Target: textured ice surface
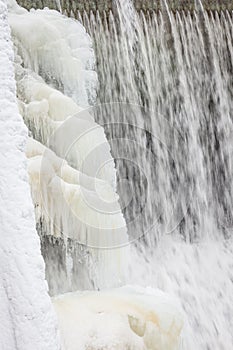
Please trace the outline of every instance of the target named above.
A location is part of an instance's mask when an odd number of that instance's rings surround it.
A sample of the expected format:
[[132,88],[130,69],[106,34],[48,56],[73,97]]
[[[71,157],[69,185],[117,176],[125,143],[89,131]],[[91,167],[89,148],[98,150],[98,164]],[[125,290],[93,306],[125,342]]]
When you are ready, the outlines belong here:
[[116,285],[125,279],[127,260],[127,254],[128,248],[116,248],[126,244],[128,238],[126,232],[125,222],[118,203],[118,197],[113,189],[108,182],[95,178],[90,177],[69,166],[65,160],[56,156],[56,154],[35,140],[30,139],[28,143],[26,153],[29,159],[28,169],[29,173],[33,201],[35,206],[36,218],[37,223],[42,217],[47,234],[52,234],[55,236],[74,239],[74,241],[86,245],[95,261],[97,271],[94,273],[98,275],[98,285],[103,287]]
[[[63,350],[82,350],[86,349],[93,350],[121,350],[125,349],[132,350],[173,350],[178,349],[179,345],[180,334],[183,324],[183,316],[176,301],[159,291],[148,288],[144,289],[140,287],[127,286],[118,289],[102,292],[94,292],[72,293],[52,299],[58,316],[63,346]],[[82,327],[82,335],[77,331]]]
[[116,174],[115,165],[110,152],[110,147],[105,135],[104,129],[95,122],[89,110],[85,110],[80,107],[70,98],[55,89],[50,87],[39,77],[31,71],[21,68],[20,61],[16,63],[16,69],[17,87],[20,110],[29,129],[32,133],[33,137],[55,151],[57,155],[65,159],[74,167],[87,175],[99,178],[108,182],[115,188],[116,184]]
[[[115,166],[103,128],[95,122],[90,110],[83,109],[95,95],[89,89],[86,83],[91,80],[94,87],[96,80],[89,77],[93,63],[93,53],[89,37],[80,23],[67,18],[56,12],[47,10],[18,13],[13,6],[10,21],[16,50],[15,65],[19,108],[32,137],[40,142],[30,141],[27,148],[27,153],[29,160],[29,170],[33,201],[35,206],[37,223],[43,222],[43,232],[64,238],[72,238],[74,242],[85,245],[92,254],[95,279],[98,278],[98,287],[118,285],[124,279],[127,262],[126,255],[127,248],[121,249],[117,248],[127,243],[126,225],[118,201],[118,197],[115,192],[116,186],[116,173]],[[33,34],[30,39],[26,34],[27,30],[33,30]],[[34,31],[36,25],[40,26],[40,31]],[[89,96],[87,101],[85,93]],[[75,100],[64,94],[72,96]],[[78,69],[80,74],[76,74]]]
[[[85,240],[87,244],[91,246],[106,247],[117,245],[121,245],[127,242],[127,238],[125,228],[125,222],[118,203],[118,197],[108,182],[95,178],[90,177],[69,166],[65,160],[56,156],[56,154],[35,140],[31,139],[28,143],[26,153],[29,159],[29,172],[33,198],[36,207],[39,207],[44,217],[48,216],[48,220],[55,220],[58,219],[57,223],[54,222],[55,227],[63,226],[63,234],[83,242],[81,237],[82,231],[85,235]],[[72,232],[72,213],[75,220]],[[62,234],[58,230],[57,234]],[[54,233],[56,236],[56,227]],[[93,233],[90,231],[93,227]],[[84,225],[83,230],[80,228]],[[65,209],[67,204],[67,211]],[[54,213],[54,219],[52,217]]]
[[0,171],[0,190],[1,196],[0,215],[1,229],[0,252],[0,346],[0,350],[59,350],[55,317],[50,298],[47,293],[47,285],[45,278],[44,263],[40,253],[40,241],[35,229],[35,222],[33,208],[28,180],[25,147],[27,139],[27,130],[18,111],[16,97],[16,91],[13,66],[13,51],[7,19],[6,6],[4,2],[0,0],[0,121],[1,136],[0,141],[1,166]]
[[67,95],[76,99],[77,103],[82,106],[87,106],[95,100],[95,89],[97,78],[95,71],[93,70],[94,60],[94,55],[90,39],[84,28],[79,22],[61,15],[59,12],[47,9],[42,10],[20,11],[15,12],[14,8],[10,14],[9,19],[13,37],[19,53],[23,59],[25,67],[30,68],[44,78],[49,84],[59,88]]

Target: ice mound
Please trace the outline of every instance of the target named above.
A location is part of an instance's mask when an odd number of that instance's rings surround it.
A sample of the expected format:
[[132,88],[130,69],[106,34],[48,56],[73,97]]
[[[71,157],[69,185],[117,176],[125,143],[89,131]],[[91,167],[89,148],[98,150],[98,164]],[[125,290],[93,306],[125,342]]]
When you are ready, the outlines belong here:
[[118,289],[99,292],[79,292],[66,294],[53,299],[53,303],[58,317],[60,330],[63,343],[63,350],[126,350],[175,350],[179,349],[180,343],[180,336],[183,325],[183,317],[176,302],[162,292],[148,288],[126,286]]

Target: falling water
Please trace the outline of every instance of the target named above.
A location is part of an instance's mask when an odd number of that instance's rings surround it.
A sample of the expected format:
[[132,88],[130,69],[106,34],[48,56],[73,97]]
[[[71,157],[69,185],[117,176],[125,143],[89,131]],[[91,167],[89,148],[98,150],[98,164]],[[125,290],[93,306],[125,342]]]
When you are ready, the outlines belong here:
[[[84,22],[91,33],[95,44],[99,82],[99,101],[106,104],[96,116],[105,126],[119,173],[118,189],[122,200],[126,197],[127,206],[122,205],[131,236],[151,231],[156,227],[157,236],[172,232],[180,233],[186,241],[192,242],[204,237],[215,236],[229,237],[232,223],[232,184],[230,180],[232,175],[232,158],[229,143],[232,133],[232,18],[230,13],[226,12],[208,14],[200,5],[194,13],[174,12],[169,11],[165,2],[161,12],[136,13],[130,1],[116,1],[117,13],[106,15],[84,16]],[[138,206],[142,204],[143,197],[145,208],[140,208],[141,220],[136,220],[139,213]],[[122,154],[127,154],[127,159],[123,159]],[[126,182],[132,180],[131,187]],[[131,199],[132,187],[134,195]]]
[[56,0],[56,4],[58,9],[60,13],[62,13],[62,9],[60,0]]
[[164,1],[160,12],[135,12],[131,1],[117,0],[114,12],[83,15],[82,21],[91,34],[95,46],[99,83],[98,97],[101,107],[97,108],[96,119],[104,126],[118,170],[118,191],[131,242],[131,282],[158,287],[178,297],[187,316],[184,344],[184,349],[230,349],[233,342],[231,328],[233,324],[232,315],[233,276],[231,259],[232,249],[232,208],[233,204],[232,163],[232,141],[233,81],[232,12],[206,12],[198,1],[194,12],[171,12]]

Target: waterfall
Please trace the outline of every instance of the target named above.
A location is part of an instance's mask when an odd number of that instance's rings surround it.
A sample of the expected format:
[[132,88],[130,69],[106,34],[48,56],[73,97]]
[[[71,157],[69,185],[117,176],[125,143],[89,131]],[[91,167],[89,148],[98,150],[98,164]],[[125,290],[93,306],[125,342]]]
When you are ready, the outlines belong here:
[[[122,207],[127,223],[130,236],[148,233],[152,241],[165,234],[181,234],[186,241],[193,242],[205,237],[231,236],[232,214],[232,158],[229,143],[232,132],[232,18],[230,12],[213,13],[209,14],[200,7],[192,13],[176,12],[169,11],[165,1],[161,12],[137,13],[130,1],[116,1],[116,11],[108,17],[96,15],[84,16],[84,23],[89,30],[95,44],[99,83],[98,100],[103,104],[101,113],[96,114],[97,120],[104,125],[118,169],[118,193],[128,204],[122,203]],[[129,187],[125,184],[133,178]],[[123,159],[122,154],[127,154],[127,159]],[[133,191],[135,198],[129,198]]]
[[[171,11],[164,0],[159,11],[136,11],[132,0],[114,0],[110,11],[76,13],[80,21],[76,21],[49,10],[16,11],[9,16],[15,48],[17,90],[20,111],[28,127],[31,138],[27,150],[32,194],[51,295],[79,289],[103,289],[126,283],[159,289],[178,299],[184,313],[183,317],[162,297],[147,289],[121,289],[116,292],[80,292],[59,296],[53,300],[63,330],[67,338],[68,350],[75,348],[77,344],[83,349],[149,349],[164,350],[180,348],[191,350],[230,349],[233,343],[232,328],[233,324],[232,217],[233,196],[232,175],[233,48],[232,13],[228,11],[210,12],[204,10],[201,1],[196,1],[195,11]],[[84,319],[88,325],[83,327],[83,338],[76,335],[76,325],[82,326]],[[179,340],[183,318],[185,322],[180,345]],[[121,332],[115,332],[116,324],[120,327]]]
[[199,1],[194,12],[170,11],[164,1],[161,11],[135,12],[131,2],[118,0],[113,12],[92,14],[83,13],[82,19],[94,42],[99,82],[98,99],[101,105],[95,118],[105,129],[117,167],[117,187],[127,225],[131,247],[130,281],[144,286],[151,285],[178,296],[187,317],[187,326],[184,331],[183,345],[185,349],[229,349],[233,341],[231,332],[232,322],[232,270],[231,266],[232,242],[232,122],[233,101],[232,90],[233,83],[232,76],[233,59],[232,52],[232,12],[206,12]]

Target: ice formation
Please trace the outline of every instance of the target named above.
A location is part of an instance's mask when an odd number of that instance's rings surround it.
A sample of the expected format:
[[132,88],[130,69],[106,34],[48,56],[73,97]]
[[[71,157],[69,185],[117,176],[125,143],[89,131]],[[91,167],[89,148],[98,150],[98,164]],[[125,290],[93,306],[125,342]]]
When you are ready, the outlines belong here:
[[[106,230],[112,231],[107,233],[106,238],[109,237],[110,244],[114,245],[114,233],[118,228],[122,230],[122,235],[118,234],[118,245],[128,242],[124,236],[125,230],[125,224],[122,214],[119,215],[119,210],[118,197],[109,184],[102,180],[90,177],[69,166],[65,160],[56,156],[56,154],[35,140],[31,139],[28,143],[26,153],[29,159],[29,173],[31,181],[32,192],[36,206],[39,205],[40,209],[47,204],[49,206],[44,208],[45,214],[54,211],[64,227],[67,220],[67,225],[71,226],[71,222],[68,218],[69,214],[58,214],[60,212],[59,207],[64,211],[65,202],[78,220],[86,226],[92,226],[101,230],[95,233],[92,238],[87,236],[85,239],[91,247],[93,240],[101,240],[101,234]],[[77,232],[73,232],[74,238],[83,242],[84,239],[79,238],[79,229],[76,223],[75,227]],[[104,245],[104,239],[100,246],[108,248],[108,244]],[[63,197],[64,204],[58,199]],[[53,200],[49,197],[54,195]],[[69,228],[69,237],[71,235]]]
[[116,184],[116,172],[114,163],[110,151],[110,146],[106,139],[103,128],[96,124],[91,114],[91,110],[81,108],[70,98],[55,89],[50,87],[39,77],[34,73],[29,70],[24,69],[19,65],[20,59],[18,55],[18,62],[16,65],[17,86],[20,110],[29,129],[32,133],[33,137],[55,151],[57,155],[66,159],[72,165],[79,170],[90,176],[99,178],[108,182],[115,188]]
[[[92,255],[96,262],[95,272],[98,276],[98,287],[115,285],[125,279],[126,252],[127,248],[108,250],[110,248],[115,248],[125,245],[127,241],[126,226],[118,201],[118,197],[115,192],[116,182],[116,173],[114,163],[110,153],[110,148],[102,128],[96,124],[88,110],[83,110],[69,98],[43,82],[38,76],[16,64],[19,104],[20,110],[29,129],[34,137],[49,147],[43,146],[40,142],[30,141],[27,148],[27,153],[29,160],[29,171],[31,182],[32,194],[36,211],[36,218],[38,223],[42,218],[47,233],[73,239],[77,242],[86,246],[91,249]],[[53,152],[48,147],[54,150],[60,157]]]
[[29,159],[29,163],[28,168],[30,179],[33,201],[34,201],[37,223],[42,217],[47,232],[56,236],[61,236],[64,238],[70,238],[88,247],[89,251],[96,262],[98,272],[98,283],[99,287],[105,287],[108,285],[114,285],[125,279],[127,260],[127,247],[123,248],[118,248],[127,244],[127,236],[125,228],[125,222],[119,208],[118,197],[109,184],[102,180],[90,177],[69,166],[65,160],[56,156],[53,152],[35,140],[31,139],[28,143],[26,152]]
[[13,56],[13,48],[10,36],[10,31],[7,21],[7,10],[4,2],[0,0],[0,64],[3,69],[0,70],[0,114],[1,136],[0,142],[1,154],[0,181],[1,204],[0,209],[1,232],[0,251],[0,316],[1,320],[0,327],[0,350],[42,350],[58,350],[59,346],[55,316],[50,299],[47,292],[47,285],[45,279],[44,263],[40,253],[40,241],[35,229],[35,222],[28,180],[26,157],[24,153],[27,140],[27,130],[18,111],[16,97],[16,90],[14,77]]
[[[160,292],[149,288],[144,289],[139,287],[126,286],[119,289],[111,290],[103,292],[84,292],[70,293],[53,299],[53,303],[58,316],[61,331],[62,343],[64,349],[75,350],[77,349],[82,350],[86,349],[91,350],[103,349],[106,350],[120,350],[124,349],[133,350],[173,350],[178,349],[180,340],[180,334],[183,324],[183,318],[176,301]],[[82,334],[80,335],[78,330],[82,327]]]
[[[89,38],[81,24],[54,11],[49,10],[25,12],[13,7],[13,11],[10,15],[10,21],[15,47],[15,66],[19,109],[32,136],[36,141],[30,140],[27,149],[27,155],[29,159],[29,173],[37,223],[43,222],[43,232],[66,240],[71,239],[78,243],[87,247],[95,262],[94,273],[100,287],[113,286],[124,280],[127,262],[126,255],[127,248],[118,249],[127,243],[128,239],[126,231],[125,221],[121,212],[116,193],[116,173],[115,166],[103,128],[94,121],[92,110],[83,108],[94,99],[95,93],[88,87],[96,85],[96,77],[93,69],[93,52]],[[27,34],[28,30],[33,31],[33,35],[29,38]],[[41,31],[36,30],[37,26],[41,26]],[[73,97],[66,96],[65,93]]]
[[9,18],[13,37],[19,53],[22,58],[26,67],[31,69],[42,77],[51,85],[57,87],[66,94],[74,98],[79,105],[86,107],[95,100],[95,89],[97,77],[93,69],[94,57],[93,49],[91,47],[91,41],[84,28],[79,22],[61,15],[59,12],[47,9],[42,10],[20,11],[10,13]]

